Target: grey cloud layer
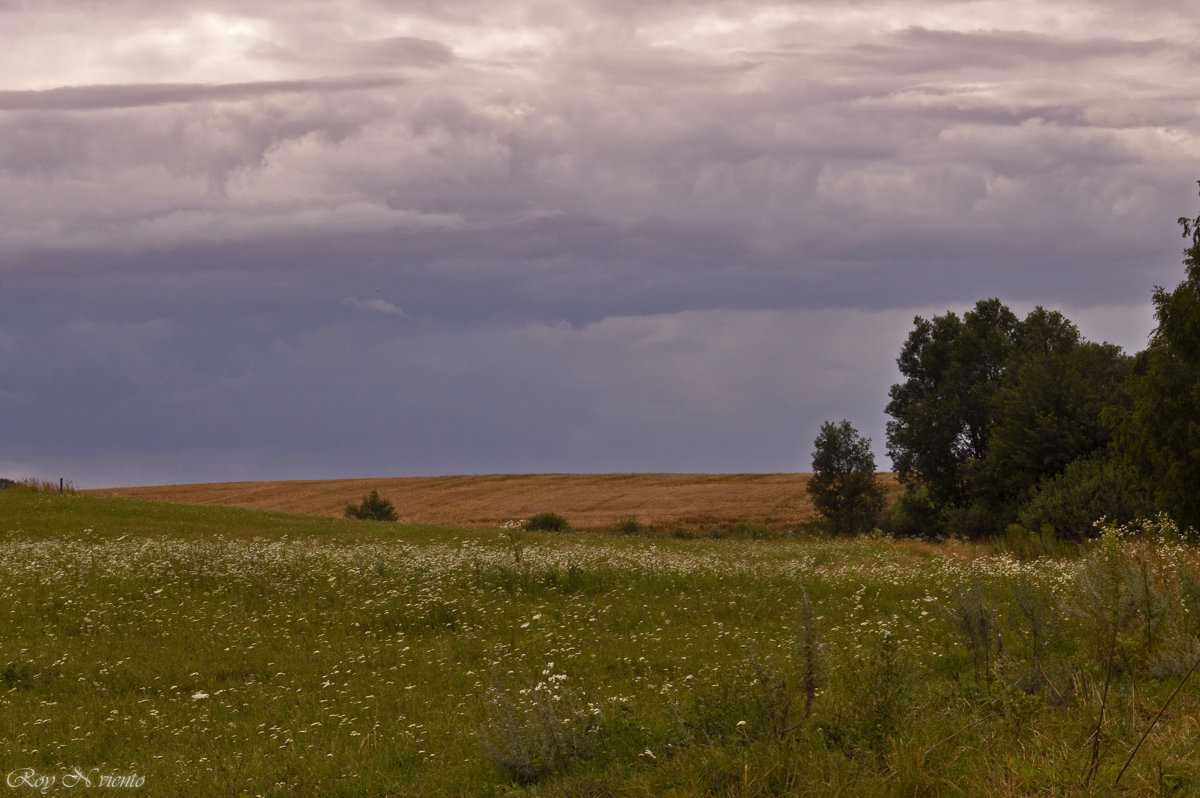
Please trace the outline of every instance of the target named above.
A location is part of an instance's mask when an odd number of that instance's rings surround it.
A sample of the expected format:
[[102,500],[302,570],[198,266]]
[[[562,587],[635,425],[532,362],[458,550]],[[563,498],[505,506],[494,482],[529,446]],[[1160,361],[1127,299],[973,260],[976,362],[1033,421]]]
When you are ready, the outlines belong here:
[[312,80],[269,81],[227,84],[223,85],[179,84],[100,85],[94,86],[66,87],[36,91],[0,91],[0,111],[69,111],[132,108],[173,104],[252,99],[275,94],[308,93],[330,94],[345,91],[393,87],[402,81],[396,78],[366,76],[354,78],[332,78]]
[[[77,431],[69,438],[120,451],[126,438],[181,470],[179,451],[240,452],[245,462],[319,462],[321,449],[384,418],[396,426],[359,462],[348,454],[339,468],[388,472],[386,451],[409,449],[436,469],[540,467],[723,468],[705,452],[723,452],[732,468],[785,468],[774,426],[793,413],[802,440],[826,417],[873,412],[876,431],[894,356],[913,308],[955,307],[984,296],[1078,308],[1144,306],[1152,286],[1177,280],[1179,239],[1172,221],[1191,207],[1200,165],[1200,26],[1186,4],[925,2],[823,3],[358,3],[150,3],[127,0],[96,12],[74,3],[0,6],[0,300],[0,360],[15,383],[0,387],[0,411],[73,406],[73,390],[87,384],[113,437]],[[835,345],[828,308],[853,308],[884,353],[855,354]],[[340,386],[377,365],[389,374],[348,403]],[[53,425],[13,446],[9,461],[33,464]],[[62,375],[39,364],[54,349],[74,353]],[[846,372],[837,359],[858,357],[871,368]],[[515,455],[544,425],[554,434]],[[703,341],[704,354],[689,360],[686,341]],[[276,413],[279,395],[307,397]],[[518,374],[541,387],[527,396]]]
[[[375,75],[208,84],[86,86],[0,93],[5,145],[0,164],[35,184],[12,183],[6,203],[17,206],[46,188],[39,181],[79,176],[121,187],[108,203],[103,241],[122,249],[159,243],[144,230],[174,212],[178,239],[210,240],[214,223],[247,230],[230,243],[256,238],[248,217],[302,212],[380,231],[396,229],[392,212],[456,218],[509,251],[527,219],[558,215],[603,227],[611,238],[644,238],[647,230],[676,231],[660,245],[673,266],[703,255],[684,240],[696,228],[720,237],[724,250],[742,253],[749,269],[776,263],[806,275],[846,251],[883,269],[893,263],[895,246],[936,258],[1032,240],[1076,258],[1117,250],[1132,260],[1150,252],[1130,234],[1172,214],[1167,205],[1185,192],[1180,176],[1194,157],[1196,84],[1155,82],[1195,49],[1183,40],[1060,38],[1023,32],[958,32],[905,27],[856,40],[819,38],[821,26],[808,22],[791,41],[796,23],[751,44],[775,44],[774,52],[698,49],[603,39],[578,47],[579,30],[559,31],[545,46],[497,58],[454,59],[450,44],[416,37],[371,38],[360,45],[419,53],[438,68],[418,78]],[[52,248],[65,240],[59,224],[37,240],[35,229],[21,231],[24,243]],[[280,23],[274,52],[288,53],[287,25]],[[653,12],[662,20],[685,11],[669,4]],[[327,50],[351,47],[333,36]]]

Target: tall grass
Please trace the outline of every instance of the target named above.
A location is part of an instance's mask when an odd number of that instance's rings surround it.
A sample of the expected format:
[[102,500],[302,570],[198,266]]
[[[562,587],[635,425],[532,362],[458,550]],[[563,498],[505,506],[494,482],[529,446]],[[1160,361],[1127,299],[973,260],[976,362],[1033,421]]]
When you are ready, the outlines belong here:
[[140,776],[144,795],[539,795],[1086,794],[1120,787],[1134,793],[1200,793],[1194,685],[1200,556],[1172,530],[1116,529],[1076,558],[1020,559],[977,546],[885,540],[689,539],[419,528],[32,492],[0,494],[0,769],[56,775],[73,772]]
[[41,492],[74,493],[76,489],[71,481],[65,479],[58,483],[38,478],[24,478],[20,479],[0,478],[0,490],[8,490],[30,492]]

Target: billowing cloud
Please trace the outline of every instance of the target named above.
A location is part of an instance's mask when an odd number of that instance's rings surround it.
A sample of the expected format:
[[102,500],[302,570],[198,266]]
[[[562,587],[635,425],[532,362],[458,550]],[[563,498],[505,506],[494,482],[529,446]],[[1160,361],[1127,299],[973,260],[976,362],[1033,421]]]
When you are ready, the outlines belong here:
[[[1200,169],[1200,24],[1185,3],[876,1],[852,4],[743,2],[357,2],[168,3],[122,0],[97,8],[59,1],[0,6],[0,361],[13,383],[0,389],[6,416],[30,421],[8,458],[49,468],[65,458],[96,482],[149,473],[214,479],[261,470],[284,476],[330,475],[445,470],[806,469],[806,437],[820,416],[855,416],[881,449],[884,395],[913,308],[936,312],[994,294],[1021,308],[1037,303],[1071,310],[1094,339],[1145,340],[1151,287],[1178,281],[1180,240],[1173,219],[1193,208]],[[35,419],[72,408],[83,394],[92,401],[71,434]]]

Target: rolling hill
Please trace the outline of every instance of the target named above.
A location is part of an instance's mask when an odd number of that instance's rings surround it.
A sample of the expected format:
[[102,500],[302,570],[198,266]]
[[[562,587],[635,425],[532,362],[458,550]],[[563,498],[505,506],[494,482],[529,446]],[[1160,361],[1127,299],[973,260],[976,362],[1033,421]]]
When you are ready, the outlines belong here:
[[[492,527],[542,511],[558,512],[579,529],[602,529],[630,517],[654,526],[694,526],[746,522],[784,528],[812,520],[816,515],[806,491],[809,474],[612,474],[592,475],[542,474],[538,475],[497,475],[243,482],[113,488],[88,492],[156,501],[273,510],[314,515],[341,516],[346,505],[375,490],[395,505],[401,522]],[[894,474],[883,475],[890,497],[899,491]]]

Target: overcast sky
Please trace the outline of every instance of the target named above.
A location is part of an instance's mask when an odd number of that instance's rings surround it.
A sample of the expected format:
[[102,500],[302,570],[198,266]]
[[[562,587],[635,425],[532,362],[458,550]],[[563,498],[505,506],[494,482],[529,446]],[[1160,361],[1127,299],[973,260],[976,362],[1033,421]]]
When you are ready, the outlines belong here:
[[884,408],[911,320],[997,296],[1022,314],[1038,303],[1064,311],[1088,338],[1140,349],[1152,327],[1151,290],[1183,279],[1178,216],[1197,213],[1200,170],[1200,19],[1191,0],[797,2],[535,1],[238,0],[0,0],[0,475],[66,477],[82,487],[178,482],[504,472],[807,471],[820,422],[846,418],[872,439],[885,470]]

